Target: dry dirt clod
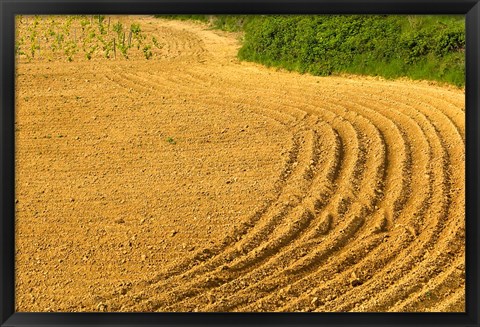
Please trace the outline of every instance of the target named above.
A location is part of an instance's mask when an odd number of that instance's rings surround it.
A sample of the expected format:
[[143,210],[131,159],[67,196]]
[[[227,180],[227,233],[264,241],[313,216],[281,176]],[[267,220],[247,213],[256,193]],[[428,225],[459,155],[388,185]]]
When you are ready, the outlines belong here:
[[314,299],[313,297],[310,303],[315,306],[317,306],[319,303],[320,302],[318,297],[314,297]]
[[353,287],[360,286],[362,283],[360,279],[354,279],[356,280],[352,280],[351,283],[351,284]]
[[100,312],[105,312],[107,310],[107,306],[106,304],[101,302],[101,304],[100,302],[97,306],[97,310],[102,311]]

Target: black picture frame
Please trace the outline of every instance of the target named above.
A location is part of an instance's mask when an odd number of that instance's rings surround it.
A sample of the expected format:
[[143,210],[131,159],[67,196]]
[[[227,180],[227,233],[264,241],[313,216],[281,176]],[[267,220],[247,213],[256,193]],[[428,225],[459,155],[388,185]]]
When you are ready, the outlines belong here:
[[[480,42],[480,5],[477,0],[302,0],[142,0],[104,0],[100,1],[80,0],[9,0],[0,0],[1,32],[0,47],[1,53],[1,83],[0,92],[1,106],[0,161],[1,173],[0,177],[1,193],[0,199],[1,217],[0,232],[1,236],[0,281],[0,323],[2,327],[21,326],[194,326],[220,325],[253,326],[267,325],[296,326],[316,325],[323,326],[424,326],[479,326],[479,251],[480,247],[479,228],[479,204],[480,122],[479,118],[480,68],[479,64]],[[14,193],[14,176],[15,168],[14,145],[14,15],[38,14],[308,14],[461,14],[466,16],[466,218],[466,313],[460,313],[227,313],[15,313],[14,308],[15,282],[14,277],[14,216],[15,212]]]

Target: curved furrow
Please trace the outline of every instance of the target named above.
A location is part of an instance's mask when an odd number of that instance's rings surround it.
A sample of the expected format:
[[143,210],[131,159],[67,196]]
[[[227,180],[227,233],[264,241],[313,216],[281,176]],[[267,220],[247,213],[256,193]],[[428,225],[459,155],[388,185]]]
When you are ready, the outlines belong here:
[[[405,110],[401,108],[406,106],[400,103],[396,103],[398,109],[402,112],[406,110],[409,115],[414,116],[419,120],[418,124],[425,130],[427,134],[433,135],[437,132],[430,126],[429,120],[426,115],[419,111],[415,108],[407,106]],[[388,113],[391,110],[386,110],[382,107],[377,104],[373,103],[368,103],[370,101],[364,98],[361,102],[367,103],[370,107],[374,107],[376,111]],[[464,155],[462,150],[458,150],[460,151],[456,151],[455,156],[461,159]],[[421,224],[421,221],[413,221],[415,229],[419,228]],[[417,219],[421,219],[421,215],[415,214],[405,216],[412,217]],[[457,133],[453,133],[455,134],[448,137],[458,138],[461,136]],[[454,127],[454,125],[446,117],[447,124]],[[425,175],[428,179],[432,180],[432,177],[429,173]],[[416,161],[423,161],[421,160],[417,160],[421,157],[417,154],[415,155]],[[417,142],[419,140],[414,138],[413,141]],[[418,231],[415,231],[414,234],[418,234]],[[423,187],[419,187],[419,189],[423,189]],[[420,149],[422,148],[420,145]]]
[[[402,177],[400,181],[403,185],[401,193],[396,199],[394,203],[394,207],[389,214],[392,220],[396,218],[408,199],[408,196],[411,192],[411,176],[412,154],[409,147],[405,147],[406,155],[405,165],[401,174]],[[355,108],[356,103],[348,100],[348,96],[344,98],[339,98],[326,105],[325,109],[332,110],[338,114],[344,114],[345,107],[343,109],[341,103],[348,107],[352,107],[352,104]],[[311,104],[314,100],[307,102],[302,102],[306,99],[299,96],[286,98],[283,102],[288,104],[288,101],[295,101],[296,106],[302,106],[303,110],[315,115],[319,111]],[[392,127],[398,129],[402,135],[403,143],[407,142],[408,137],[402,127],[396,126],[390,121],[385,122]],[[354,108],[350,112],[355,116],[359,116],[362,114],[358,113]],[[333,104],[336,102],[341,105]],[[367,109],[367,107],[363,106],[361,107]]]
[[[465,91],[452,86],[442,87],[444,86],[427,85],[429,86],[423,85],[417,82],[408,81],[408,83],[401,81],[389,81],[385,80],[375,81],[369,81],[369,83],[364,83],[364,81],[358,81],[352,80],[352,82],[358,85],[359,84],[364,88],[368,89],[370,94],[387,98],[383,92],[386,88],[390,93],[393,89],[394,92],[402,95],[409,101],[420,100],[422,103],[425,99],[429,99],[435,102],[439,100],[448,106],[442,106],[442,110],[450,111],[455,116],[457,110],[464,111],[465,109],[465,104],[464,97]],[[455,94],[462,94],[462,97],[458,98],[454,96],[451,96]],[[392,94],[388,93],[388,98]]]
[[[325,268],[298,281],[291,287],[285,288],[288,293],[294,286],[300,289],[306,289],[310,286],[310,291],[295,295],[278,310],[286,312],[297,311],[326,311],[325,306],[331,304],[339,298],[348,298],[347,294],[351,292],[358,293],[361,286],[371,281],[375,281],[376,271],[395,258],[395,253],[385,251],[385,244],[388,240],[387,235],[375,233],[363,238],[362,242],[344,252],[340,257],[333,257],[328,260]],[[407,246],[412,240],[405,234],[396,235],[397,247]],[[263,299],[263,303],[268,303],[279,298],[276,294]],[[314,286],[312,289],[310,285]]]
[[[454,124],[447,116],[426,110],[421,105],[422,110],[418,108],[398,103],[396,106],[402,110],[402,107],[406,107],[407,110],[412,110],[420,125],[421,124],[428,134],[433,135],[437,134],[440,139],[441,139],[442,145],[449,154],[449,158],[457,158],[464,161],[464,149],[460,147],[456,146],[456,142],[462,140],[463,138]],[[412,217],[411,215],[416,234],[424,223],[423,215],[417,215]],[[437,126],[439,124],[443,126],[444,131],[448,131],[448,136],[442,136]],[[449,197],[454,194],[458,194],[459,189],[455,190],[450,189],[447,193]],[[430,123],[434,120],[429,116],[437,116],[435,121],[440,123]],[[447,144],[445,140],[450,140],[452,144]],[[463,174],[459,176],[459,180],[463,179]],[[429,178],[433,181],[431,175],[428,175]]]
[[[376,148],[381,149],[381,153],[386,152],[386,147],[389,142],[385,141],[384,134],[390,138],[396,140],[390,145],[392,153],[402,153],[405,158],[391,155],[388,162],[390,169],[390,173],[384,172],[384,177],[392,175],[397,176],[397,167],[401,166],[401,173],[405,175],[403,180],[411,180],[410,174],[406,168],[411,167],[411,151],[407,144],[408,137],[404,130],[385,116],[379,115],[366,107],[363,107],[362,114],[357,114],[354,110],[348,111],[346,115],[351,115],[351,120],[364,120],[364,125],[363,129],[373,128],[375,131],[369,135],[377,135],[374,137],[382,139],[381,144],[375,143],[367,146],[370,148]],[[405,200],[407,194],[410,186],[405,182],[398,183],[398,181],[390,178],[387,185],[377,185],[378,187],[375,191],[378,193],[383,193],[383,187],[388,188],[386,203],[398,203]],[[343,105],[338,105],[339,108],[351,108],[352,104],[344,102]],[[373,120],[366,112],[375,113],[375,118],[372,123],[368,120]],[[371,204],[375,207],[370,207],[369,211],[377,210],[375,203]],[[335,105],[330,105],[328,110],[334,110]],[[305,103],[305,109],[310,111],[309,106]],[[393,208],[389,208],[390,216],[394,216],[391,213]],[[363,188],[357,185],[357,189],[363,190]],[[367,142],[373,141],[369,138]],[[381,133],[378,126],[381,126]],[[398,144],[398,139],[402,142]],[[383,167],[381,170],[385,170]]]
[[448,297],[442,302],[435,306],[430,309],[430,312],[459,312],[463,313],[466,312],[466,299],[465,288],[462,290],[454,293]]
[[[452,166],[460,167],[464,167],[464,149],[461,147],[455,146],[462,138],[455,126],[446,116],[429,111],[428,114],[423,114],[418,108],[405,105],[397,104],[401,111],[402,107],[406,107],[406,110],[410,109],[419,120],[419,124],[421,124],[426,131],[428,135],[436,135],[448,160],[447,162],[442,163],[446,169]],[[450,203],[452,197],[462,198],[464,186],[461,181],[464,179],[464,172],[462,169],[451,171],[449,168],[446,174],[446,190],[443,195],[445,200]],[[433,124],[428,116],[429,115],[435,115],[438,119]],[[460,188],[452,188],[453,184],[460,185]],[[442,157],[436,156],[436,160],[440,161]],[[430,165],[435,165],[434,160]],[[430,178],[433,183],[433,179],[430,175]],[[429,222],[433,225],[433,221]]]
[[[381,225],[387,223],[382,219],[386,219],[383,216],[385,215],[382,209],[382,211],[381,211],[377,211],[380,217],[376,218],[372,217],[375,224],[373,227],[373,232],[378,232],[383,230],[387,227]],[[392,123],[387,118],[383,117],[385,121],[379,120],[379,116],[381,116],[382,115],[375,114],[375,119],[373,119],[374,122],[380,126],[383,126],[383,128],[388,130],[389,123]],[[362,110],[362,114],[366,115],[368,112],[372,113],[376,113],[374,111],[367,109],[369,108],[364,108],[364,110]],[[312,280],[308,279],[309,280],[303,283],[307,285],[308,285],[313,282],[314,279],[318,277],[313,277],[313,279],[313,280]],[[359,256],[362,257],[362,253],[365,253],[365,251],[359,251]],[[405,134],[402,134],[405,141]],[[424,145],[428,148],[428,143]],[[392,201],[391,200],[386,203],[392,203]],[[392,175],[387,176],[391,178],[392,178]],[[418,129],[414,132],[419,132]],[[401,195],[405,192],[400,192]],[[383,205],[379,204],[380,208]],[[421,178],[419,177],[414,177],[417,178]],[[372,119],[371,117],[368,118]],[[393,156],[393,154],[390,155]],[[388,191],[387,194],[389,193]],[[370,252],[372,251],[367,251]]]
[[[351,147],[347,147],[348,152],[351,151],[353,151],[358,148],[358,146],[354,144],[350,145],[353,147],[349,148]],[[355,133],[353,129],[352,130],[352,134],[348,138],[353,141],[355,138]],[[349,166],[352,168],[349,168],[353,170],[354,165],[355,167],[355,163],[353,160]],[[348,125],[347,126],[348,128]],[[348,150],[349,149],[351,150]]]
[[[413,99],[407,98],[403,95],[399,95],[397,100],[395,96],[389,97],[388,101],[379,99],[380,102],[392,104],[400,106],[407,106],[422,114],[433,121],[441,122],[450,126],[452,131],[456,131],[456,133],[461,139],[464,144],[465,142],[465,113],[461,111],[458,107],[455,107],[456,111],[455,113],[449,114],[444,105],[440,107],[434,103],[420,98],[416,101],[413,101]],[[435,102],[439,103],[437,98]]]
[[[154,87],[158,88],[159,84],[167,88],[175,87],[180,90],[184,90],[187,92],[192,92],[192,85],[195,85],[194,90],[202,95],[201,89],[210,92],[214,89],[217,89],[218,93],[214,94],[217,99],[218,95],[222,93],[227,81],[223,81],[226,83],[221,83],[216,80],[215,84],[206,84],[202,79],[198,78],[193,79],[190,70],[183,70],[181,79],[180,76],[161,78],[148,72],[142,73],[148,75],[148,77],[144,77],[137,74],[131,78],[135,78],[135,82],[143,85],[146,87]],[[266,97],[259,91],[256,96],[252,96],[246,97],[238,96],[236,102],[258,107],[260,103],[262,106],[262,111],[264,111],[270,116],[287,117],[283,119],[287,123],[293,124],[296,122],[305,118],[307,114],[302,109],[295,107],[288,107],[283,104],[278,104],[278,101],[270,101],[270,97]],[[241,88],[232,85],[240,95],[243,93]],[[273,107],[277,107],[280,109],[268,109]],[[231,98],[232,98],[232,95],[227,95]]]
[[[359,262],[362,256],[361,253],[367,251],[372,251],[377,248],[383,241],[383,236],[372,234],[348,249],[335,256],[334,260],[330,257],[325,260],[325,268],[322,272],[311,279],[308,278],[298,279],[293,276],[283,275],[279,276],[282,287],[278,287],[276,282],[267,281],[263,284],[258,286],[254,291],[261,293],[259,299],[254,302],[250,301],[248,297],[244,297],[237,302],[234,311],[244,312],[253,311],[283,311],[287,312],[298,311],[311,311],[313,308],[311,304],[312,299],[316,298],[316,302],[315,306],[323,302],[321,299],[325,300],[326,295],[331,295],[333,289],[337,290],[335,283],[342,279],[348,282],[350,274],[347,269]],[[300,299],[306,299],[305,303],[299,301],[298,308],[291,309],[291,303]],[[317,289],[328,284],[330,288],[326,288],[327,293]]]
[[[373,156],[369,157],[371,162],[367,164],[370,168],[364,171],[374,171],[369,183],[364,181],[364,187],[363,187],[365,199],[359,201],[359,203],[364,202],[357,206],[368,213],[368,206],[373,206],[372,204],[376,199],[379,194],[376,194],[379,186],[379,182],[384,174],[383,167],[385,163],[382,159],[384,155],[380,155],[380,161],[377,162],[378,159]],[[282,266],[288,267],[287,263],[300,259],[305,256],[310,248],[318,247],[319,241],[309,241],[309,239],[318,237],[318,230],[323,228],[322,223],[323,218],[321,215],[319,225],[313,226],[308,233],[305,233],[305,237],[302,239],[303,243],[293,243],[289,245],[290,249],[286,252],[282,253],[277,261],[281,262]],[[242,276],[244,285],[247,283],[251,283],[249,279],[253,279],[257,283],[261,281],[261,274],[268,277],[272,272],[276,272],[278,268],[272,271],[256,271],[254,277],[248,278],[251,276]],[[231,294],[238,290],[229,290],[224,293]],[[228,310],[231,308],[222,306],[219,310]],[[354,180],[355,178],[355,167],[351,173]],[[379,146],[374,149],[380,150],[382,154],[382,146]],[[251,290],[253,291],[248,291],[249,294],[255,294],[258,292]],[[348,231],[350,227],[348,226],[341,227]],[[273,267],[273,262],[270,262],[269,270]],[[375,136],[370,139],[375,142]],[[371,189],[370,196],[368,191],[365,190]],[[238,285],[238,280],[234,282]],[[333,230],[331,234],[335,234]],[[380,138],[379,133],[377,137]],[[262,282],[261,288],[264,283]],[[372,136],[376,134],[371,134]],[[354,206],[358,204],[357,202]]]
[[[401,266],[403,271],[411,271],[413,267],[418,267],[418,261],[424,253],[426,247],[434,245],[442,228],[446,214],[447,206],[442,202],[448,192],[448,187],[444,187],[442,182],[444,177],[448,179],[446,171],[445,171],[449,166],[448,160],[445,153],[445,149],[443,144],[439,144],[436,151],[435,158],[443,158],[442,166],[440,171],[436,170],[437,166],[433,165],[432,170],[436,171],[436,175],[431,179],[435,182],[433,194],[437,195],[429,209],[431,219],[425,219],[435,224],[436,224],[431,232],[426,232],[418,236],[418,238],[424,245],[415,247],[409,250],[410,247],[406,249],[396,260],[404,264]],[[442,139],[435,132],[437,142],[442,143]],[[393,268],[387,265],[384,270]],[[390,278],[396,274],[389,273]],[[436,213],[438,210],[440,213],[440,217]],[[432,209],[435,204],[437,209]],[[442,154],[437,154],[439,150]],[[399,278],[399,275],[394,278]]]
[[[357,104],[356,107],[364,113],[372,121],[376,121],[376,117],[380,115],[396,123],[401,131],[404,141],[409,144],[407,154],[406,164],[403,168],[402,173],[402,181],[409,186],[403,188],[401,195],[393,202],[393,207],[390,211],[392,227],[396,224],[399,216],[408,217],[415,217],[420,215],[424,212],[428,202],[431,197],[431,179],[428,164],[433,157],[431,145],[425,132],[421,125],[405,113],[379,110],[376,105],[370,101],[365,101],[360,105]],[[422,191],[420,195],[412,196],[412,185]],[[352,102],[348,102],[350,106],[355,106]],[[406,226],[407,229],[413,226]],[[415,139],[415,143],[410,141]],[[413,234],[417,234],[416,230]]]
[[[228,303],[215,305],[205,308],[209,311],[244,311],[245,307],[239,310],[238,307],[258,302],[253,305],[257,307],[260,300],[264,297],[270,295],[273,291],[277,292],[296,284],[295,280],[301,279],[305,275],[310,273],[312,269],[324,262],[334,253],[338,251],[347,244],[350,238],[359,231],[365,221],[364,217],[359,215],[360,206],[355,205],[352,209],[352,216],[349,215],[345,217],[346,221],[345,227],[339,230],[339,235],[333,235],[323,243],[324,247],[315,250],[314,254],[305,254],[305,257],[295,261],[293,267],[284,267],[284,270],[278,272],[274,275],[275,281],[267,280],[261,283],[257,283],[244,289],[236,294],[234,299],[229,299]],[[302,259],[308,256],[308,259]]]
[[[462,256],[455,259],[446,271],[429,280],[425,283],[420,283],[417,287],[418,290],[409,297],[396,304],[394,310],[400,312],[406,312],[427,311],[438,304],[442,298],[448,297],[453,293],[461,292],[465,294],[465,285],[464,281],[465,277],[463,271],[465,264],[465,256]],[[450,248],[447,253],[451,256],[454,255],[453,249]]]
[[428,89],[422,89],[423,93],[411,92],[411,86],[405,86],[401,84],[395,86],[396,91],[389,93],[387,98],[378,92],[378,88],[369,88],[369,94],[372,96],[378,97],[378,100],[388,105],[394,104],[404,104],[416,109],[426,115],[444,116],[448,120],[450,121],[465,142],[465,102],[459,103],[452,103],[447,100],[453,97],[449,97],[445,98],[442,93],[436,92],[436,95],[430,95]]
[[[402,84],[398,87],[403,91],[398,93],[401,94],[405,97],[406,104],[427,103],[434,109],[439,102],[441,103],[441,108],[440,112],[444,114],[452,120],[458,128],[464,129],[465,125],[463,120],[465,113],[465,100],[464,96],[465,92],[458,89],[454,90],[445,90],[444,88],[432,87],[423,87],[421,88],[413,85],[409,91],[408,90],[409,86]],[[460,98],[450,96],[454,93],[461,93],[464,95]],[[417,91],[419,92],[410,92],[413,90]]]
[[[387,301],[391,301],[390,297],[385,297],[383,300],[378,298],[378,290],[372,287],[370,288],[362,289],[362,285],[355,290],[353,290],[341,296],[338,300],[339,303],[343,303],[346,299],[354,298],[351,303],[341,306],[341,309],[345,311],[358,311],[369,312],[373,309],[366,307],[366,302],[376,305],[381,305]],[[402,280],[405,282],[404,287],[413,287],[414,291],[418,285],[424,285],[429,279],[423,272],[419,272],[419,280],[409,279],[407,277]],[[386,274],[394,275],[392,278],[380,280],[385,285],[390,285],[392,288],[397,282],[397,277],[401,279],[401,276],[396,276],[394,271],[394,267],[391,267],[391,270],[387,270]],[[379,253],[378,259],[380,259],[373,263],[375,270],[375,265],[379,269],[383,268],[384,264],[389,264],[389,261],[383,262],[383,253]],[[317,309],[316,311],[328,311],[332,306],[325,306]],[[407,233],[404,233],[408,239],[407,246],[411,241],[411,235]],[[449,256],[454,256],[454,252],[450,250],[446,250]],[[364,285],[369,287],[368,283],[373,282],[378,282],[378,279],[373,279]],[[445,261],[440,266],[447,266],[451,263]],[[390,306],[388,310],[393,310],[394,306]],[[359,271],[363,271],[363,267],[359,267]],[[393,257],[391,252],[388,256]],[[405,311],[403,310],[399,310],[395,309],[395,311]],[[335,306],[335,302],[330,304]],[[398,290],[399,292],[403,292],[403,290]],[[381,275],[376,277],[383,277]],[[407,291],[406,294],[410,294]]]
[[[381,306],[373,306],[381,310],[389,306],[394,307],[395,303],[399,301],[400,296],[407,297],[415,290],[412,284],[425,282],[425,280],[431,279],[442,272],[438,267],[450,266],[455,257],[448,255],[447,251],[452,249],[448,241],[455,241],[456,244],[460,244],[456,250],[462,252],[463,246],[460,241],[464,238],[464,234],[461,228],[454,219],[448,220],[448,212],[452,209],[461,209],[465,206],[459,201],[452,202],[448,194],[448,186],[444,192],[439,195],[444,199],[438,199],[442,208],[437,212],[439,222],[431,227],[431,235],[428,241],[431,246],[427,248],[425,254],[420,262],[416,262],[414,266],[406,272],[399,282],[390,290],[380,293],[379,297],[383,296],[388,297],[388,301]],[[443,231],[451,231],[456,229],[451,227],[457,227],[455,235]],[[392,292],[396,288],[399,294]],[[443,182],[448,185],[448,180]],[[445,166],[449,166],[448,162]],[[446,175],[449,175],[447,171]]]
[[443,103],[439,107],[437,98],[435,102],[431,101],[420,100],[422,98],[417,98],[419,99],[411,104],[412,100],[408,101],[403,101],[403,103],[417,109],[417,110],[425,115],[430,118],[437,117],[435,120],[440,121],[444,121],[448,124],[452,126],[452,130],[456,131],[456,132],[461,138],[464,144],[465,142],[465,112],[461,110],[457,107],[452,107],[453,113],[445,109],[449,107],[445,107]]
[[[245,254],[262,245],[262,243],[267,241],[269,236],[280,222],[285,221],[290,212],[302,199],[302,195],[310,182],[303,177],[310,172],[311,161],[315,162],[315,150],[314,152],[315,137],[312,137],[312,132],[307,131],[299,134],[303,134],[303,140],[298,140],[299,147],[298,156],[292,164],[295,169],[285,171],[284,178],[289,177],[290,182],[284,186],[282,191],[285,196],[280,195],[275,204],[265,212],[262,219],[253,223],[250,230],[240,234],[246,236],[234,243],[234,246],[226,247],[211,259],[195,266],[186,273],[176,276],[180,284],[178,290],[184,288],[188,290],[196,284],[205,285],[205,280],[197,280],[199,276],[207,274],[212,270],[232,261],[237,257]],[[155,292],[159,291],[161,287],[171,288],[172,279],[162,275],[161,282],[153,286]],[[185,285],[183,279],[191,280],[192,285]],[[309,214],[300,216],[301,220],[309,217]],[[312,151],[302,151],[303,147],[306,147]],[[180,294],[171,294],[171,296],[178,298]],[[190,295],[186,291],[185,296]]]
[[[220,272],[220,274],[229,274],[231,282],[228,282],[217,288],[213,289],[208,293],[212,296],[222,289],[228,294],[235,292],[232,288],[249,283],[252,279],[256,280],[260,277],[268,275],[268,270],[276,267],[279,261],[285,264],[285,260],[292,260],[292,257],[298,257],[306,254],[306,247],[300,248],[296,245],[301,239],[305,238],[305,234],[311,232],[312,227],[307,225],[301,230],[302,234],[296,233],[299,237],[292,238],[290,233],[281,235],[282,239],[288,238],[288,242],[276,243],[283,247],[282,251],[277,247],[271,258],[269,257],[265,264],[257,268],[250,264],[244,265],[243,269],[239,270],[229,266],[226,272]],[[329,145],[337,143],[332,156],[325,156],[328,158],[339,158],[334,160],[330,159],[328,169],[321,170],[322,174],[314,176],[316,186],[312,188],[307,197],[303,200],[302,205],[309,207],[311,212],[319,212],[327,199],[333,187],[332,183],[338,174],[340,160],[339,156],[340,142],[337,134],[332,131],[332,135],[336,142],[330,140],[321,146],[325,149]],[[201,301],[204,294],[199,294],[195,300]],[[188,304],[178,303],[183,309],[188,308]],[[175,309],[175,306],[167,308],[170,310]]]

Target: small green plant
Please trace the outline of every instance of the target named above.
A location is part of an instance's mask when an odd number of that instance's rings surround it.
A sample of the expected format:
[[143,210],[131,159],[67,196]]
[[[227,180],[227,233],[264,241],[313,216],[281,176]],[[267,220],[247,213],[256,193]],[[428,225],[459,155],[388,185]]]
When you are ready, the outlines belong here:
[[156,48],[157,47],[159,49],[161,49],[163,47],[158,41],[156,38],[156,37],[153,36],[152,39],[152,41]]
[[167,137],[166,141],[171,144],[176,144],[176,141],[171,137]]
[[153,54],[151,50],[151,45],[146,45],[145,47],[144,45],[143,51],[144,55],[147,60],[151,58]]
[[145,38],[145,36],[141,34],[141,29],[139,24],[137,24],[133,23],[132,25],[131,23],[130,32],[131,32],[133,37],[137,42],[137,50],[139,50],[141,45],[142,45],[143,41]]
[[105,58],[107,59],[111,57],[111,52],[115,51],[114,50],[113,40],[111,41],[107,41],[99,36],[98,39],[102,45],[102,50],[103,48]]
[[139,24],[137,24],[133,23],[132,25],[131,23],[130,31],[135,35],[139,35],[141,33],[141,29]]
[[81,21],[80,19],[80,23],[82,30],[82,32],[85,32],[86,31],[87,27],[90,23],[87,17],[86,16],[82,16]]
[[118,42],[118,46],[117,46],[121,53],[124,57],[126,59],[128,59],[128,50],[130,47],[123,42]]
[[84,47],[85,56],[87,60],[91,60],[93,54],[96,50],[99,47],[96,45],[92,45],[89,47]]
[[64,39],[64,35],[61,33],[57,33],[55,39],[56,40],[55,47],[57,49],[61,49],[63,44]]
[[66,58],[67,56],[67,61],[71,62],[72,61],[74,56],[78,51],[78,49],[76,43],[70,40],[66,42],[64,46],[64,51]]
[[20,56],[21,55],[25,55],[25,52],[23,50],[24,40],[23,36],[22,38],[19,38],[18,35],[15,44],[15,54]]
[[93,17],[98,21],[98,26],[100,34],[104,35],[107,34],[107,31],[104,24],[105,16],[103,15],[98,15]]
[[121,33],[122,35],[123,29],[123,24],[122,26],[121,22],[118,22],[113,25],[113,31],[116,32],[119,37],[120,37]]
[[30,31],[29,38],[30,46],[29,50],[30,57],[29,55],[29,60],[33,59],[35,56],[36,50],[39,50],[40,48],[39,44],[37,43],[38,41],[36,27],[38,25],[38,21],[36,19],[35,22],[33,25],[34,26],[29,27],[29,33]]

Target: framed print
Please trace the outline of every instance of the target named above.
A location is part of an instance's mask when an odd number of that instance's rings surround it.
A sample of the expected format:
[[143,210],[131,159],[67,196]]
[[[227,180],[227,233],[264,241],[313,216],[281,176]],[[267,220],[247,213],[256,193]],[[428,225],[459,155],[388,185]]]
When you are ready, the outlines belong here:
[[477,1],[303,1],[101,1],[18,1],[1,1],[1,252],[1,326],[146,325],[296,325],[343,326],[372,325],[407,326],[412,325],[479,326],[478,262],[479,72],[480,8]]

